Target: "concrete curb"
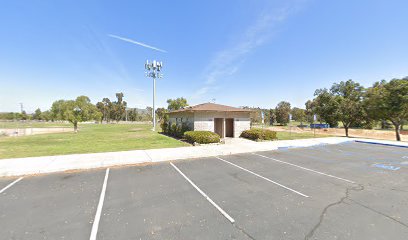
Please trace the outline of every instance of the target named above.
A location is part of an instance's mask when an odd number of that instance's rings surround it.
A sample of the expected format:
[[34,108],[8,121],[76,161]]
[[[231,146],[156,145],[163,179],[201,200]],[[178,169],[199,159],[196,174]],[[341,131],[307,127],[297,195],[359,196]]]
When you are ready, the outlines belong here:
[[85,154],[79,154],[52,156],[22,158],[6,159],[0,160],[0,177],[9,176],[17,176],[35,174],[40,174],[76,170],[118,166],[145,163],[158,162],[183,159],[209,157],[251,152],[275,150],[281,148],[306,147],[327,144],[336,144],[345,142],[360,141],[399,145],[408,146],[408,143],[397,143],[389,141],[385,141],[365,139],[355,139],[340,137],[331,137],[327,138],[304,139],[296,140],[287,140],[267,142],[256,142],[248,141],[241,143],[229,145],[214,145],[191,147],[127,151]]

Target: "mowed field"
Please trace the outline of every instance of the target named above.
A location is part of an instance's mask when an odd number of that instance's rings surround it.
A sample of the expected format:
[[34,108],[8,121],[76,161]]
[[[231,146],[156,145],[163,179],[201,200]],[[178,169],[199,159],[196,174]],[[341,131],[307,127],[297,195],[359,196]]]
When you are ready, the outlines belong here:
[[[157,132],[151,132],[151,124],[142,124],[138,123],[132,124],[80,124],[78,134],[71,131],[72,125],[68,123],[24,122],[0,122],[0,128],[14,129],[21,128],[44,128],[63,127],[70,131],[59,133],[53,133],[14,137],[0,136],[0,159],[26,157],[61,155],[83,153],[111,152],[118,151],[149,149],[190,146],[189,144],[164,135]],[[277,136],[278,140],[285,140],[311,138],[315,136],[311,133],[277,132]],[[323,137],[321,135],[316,137]]]
[[[152,131],[151,130],[151,125],[145,124],[80,124],[78,133],[68,132],[15,137],[0,137],[0,159],[23,157],[44,156],[83,153],[93,153],[100,152],[119,151],[143,149],[162,148],[189,146],[188,144]],[[21,124],[18,127],[67,127],[72,126],[67,124],[31,123]],[[10,123],[2,123],[3,128],[9,127],[13,128]]]

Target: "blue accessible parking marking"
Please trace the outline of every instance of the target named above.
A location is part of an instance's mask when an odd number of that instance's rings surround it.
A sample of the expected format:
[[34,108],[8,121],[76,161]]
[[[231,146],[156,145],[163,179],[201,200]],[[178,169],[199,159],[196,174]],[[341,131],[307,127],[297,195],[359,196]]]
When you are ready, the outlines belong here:
[[400,167],[392,166],[393,165],[379,164],[374,164],[373,166],[375,167],[384,169],[389,170],[395,171],[400,169]]

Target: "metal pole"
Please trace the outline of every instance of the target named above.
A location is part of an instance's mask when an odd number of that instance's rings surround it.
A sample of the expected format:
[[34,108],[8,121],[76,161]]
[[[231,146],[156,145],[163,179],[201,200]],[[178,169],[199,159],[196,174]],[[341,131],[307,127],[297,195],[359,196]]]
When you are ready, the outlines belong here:
[[155,106],[156,90],[156,79],[157,78],[153,77],[153,107],[152,111],[153,121],[153,127],[152,131],[156,131],[156,121],[155,110]]
[[316,136],[316,127],[313,122],[314,129],[313,127],[314,133],[314,139]]

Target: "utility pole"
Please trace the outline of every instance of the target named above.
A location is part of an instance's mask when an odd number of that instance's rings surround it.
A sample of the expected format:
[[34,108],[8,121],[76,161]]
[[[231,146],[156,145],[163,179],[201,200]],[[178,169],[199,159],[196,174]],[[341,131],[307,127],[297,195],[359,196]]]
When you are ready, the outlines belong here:
[[153,80],[153,107],[152,112],[153,122],[153,126],[152,131],[156,131],[156,121],[155,108],[156,88],[156,78],[162,78],[162,74],[160,73],[163,66],[162,62],[159,62],[155,60],[149,63],[148,59],[145,64],[146,73],[146,77],[151,77]]

